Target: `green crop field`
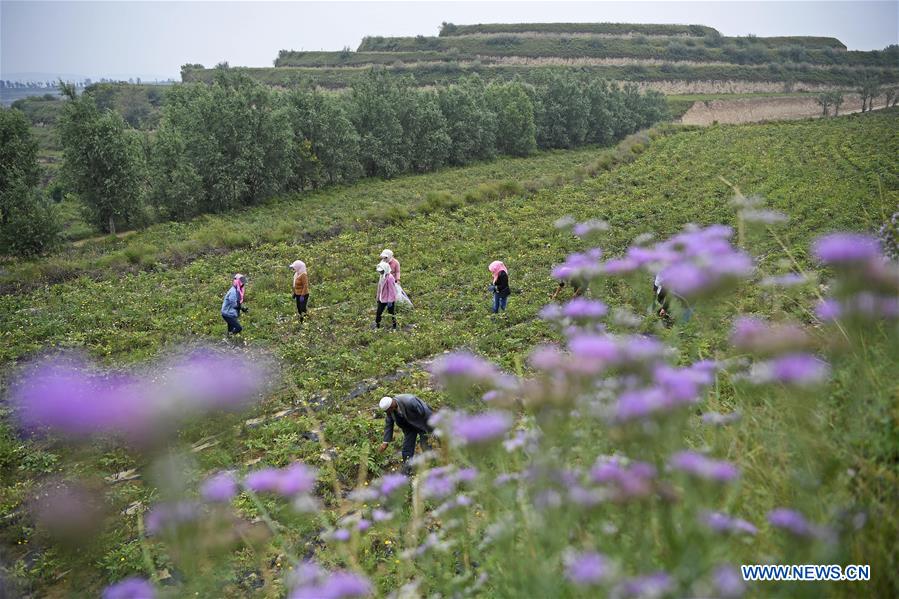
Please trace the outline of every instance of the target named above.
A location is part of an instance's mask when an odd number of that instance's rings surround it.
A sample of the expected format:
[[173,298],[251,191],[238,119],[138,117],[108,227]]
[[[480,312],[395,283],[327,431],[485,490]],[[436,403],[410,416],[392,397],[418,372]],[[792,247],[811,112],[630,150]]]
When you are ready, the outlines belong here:
[[[250,210],[155,227],[124,239],[100,241],[58,256],[59,283],[37,263],[5,263],[6,275],[31,290],[0,296],[0,357],[5,375],[29,355],[51,348],[80,348],[107,366],[138,364],[180,343],[205,341],[225,346],[219,306],[234,271],[249,276],[243,340],[234,352],[268,351],[278,361],[276,388],[247,419],[303,408],[250,425],[233,416],[204,420],[180,432],[179,442],[197,447],[189,470],[196,481],[215,469],[286,465],[296,459],[319,468],[324,480],[352,488],[361,474],[371,479],[399,465],[395,455],[373,453],[383,427],[373,408],[381,395],[414,391],[436,408],[453,407],[452,398],[430,385],[421,361],[461,347],[492,359],[509,372],[522,372],[525,357],[535,343],[560,338],[537,314],[556,286],[547,273],[570,252],[586,249],[583,242],[552,225],[559,217],[602,218],[611,226],[602,246],[608,256],[619,255],[637,235],[652,233],[662,240],[688,224],[737,223],[729,183],[791,217],[780,237],[752,237],[760,270],[779,272],[788,256],[805,269],[813,265],[807,249],[814,236],[834,230],[876,230],[899,205],[899,111],[892,109],[869,114],[811,121],[664,131],[628,140],[622,153],[596,148],[513,159],[284,198]],[[151,568],[177,581],[176,556],[154,538],[143,540],[141,510],[160,497],[139,479],[107,485],[106,494],[116,516],[98,539],[70,555],[49,546],[21,514],[39,477],[73,472],[95,480],[144,465],[136,455],[100,442],[72,456],[54,440],[22,440],[4,423],[0,440],[0,535],[13,552],[4,556],[9,576],[34,596],[94,596],[99,586]],[[858,409],[869,419],[863,447],[836,427],[817,440],[817,450],[851,461],[855,478],[839,477],[822,491],[833,505],[865,503],[876,517],[849,549],[853,562],[873,565],[872,595],[886,596],[896,589],[896,516],[895,409],[884,405],[897,392],[887,373],[899,366],[889,345],[872,347],[869,366],[884,386]],[[217,573],[221,596],[243,597],[267,583],[266,593],[276,596],[287,563],[281,548],[289,545],[328,564],[350,564],[370,575],[382,596],[424,568],[427,560],[399,563],[407,531],[379,527],[370,544],[345,549],[315,532],[348,512],[345,499],[327,490],[320,520],[295,518],[273,538],[236,552]],[[710,397],[712,409],[737,408],[745,415],[732,438],[699,425],[696,412],[686,433],[694,447],[714,446],[743,470],[740,493],[729,497],[729,509],[753,520],[794,497],[778,445],[766,445],[767,438],[794,430],[779,404],[736,394],[726,384]],[[683,327],[658,328],[647,318],[642,329],[678,344],[688,359],[724,354],[731,318],[741,312],[791,316],[807,323],[815,290],[805,289],[789,301],[775,300],[758,287],[746,287]],[[400,332],[372,331],[377,255],[383,247],[392,247],[402,262],[404,287],[411,293],[416,308],[399,312]],[[780,547],[772,528],[762,525],[755,540],[720,545],[725,557],[736,563],[760,563]],[[489,261],[505,260],[514,290],[507,315],[497,320],[488,314]],[[309,320],[298,325],[291,300],[288,264],[299,257],[309,265],[311,288]],[[643,315],[651,298],[650,280],[634,294],[614,282],[590,288],[592,296]],[[851,375],[840,370],[817,399],[822,421],[837,423]],[[273,498],[256,505],[243,495],[234,506],[244,520],[282,511]],[[488,578],[483,596],[508,596],[513,592]],[[831,593],[853,594],[858,587],[827,587]],[[649,512],[633,505],[632,521]],[[26,285],[29,271],[43,286]],[[665,561],[653,549],[645,560]]]

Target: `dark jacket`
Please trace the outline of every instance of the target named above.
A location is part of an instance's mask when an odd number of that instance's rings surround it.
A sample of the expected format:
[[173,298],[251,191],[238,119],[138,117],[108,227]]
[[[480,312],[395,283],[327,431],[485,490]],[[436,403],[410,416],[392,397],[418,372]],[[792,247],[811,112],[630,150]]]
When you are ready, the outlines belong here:
[[496,281],[494,284],[495,288],[495,292],[501,297],[508,297],[511,293],[509,285],[509,278],[507,272],[501,271],[498,276]]
[[413,430],[425,433],[431,433],[434,429],[427,423],[432,414],[431,408],[416,396],[409,394],[401,394],[394,397],[398,407],[386,414],[385,430],[383,440],[385,442],[390,442],[393,437],[394,422],[404,430]]

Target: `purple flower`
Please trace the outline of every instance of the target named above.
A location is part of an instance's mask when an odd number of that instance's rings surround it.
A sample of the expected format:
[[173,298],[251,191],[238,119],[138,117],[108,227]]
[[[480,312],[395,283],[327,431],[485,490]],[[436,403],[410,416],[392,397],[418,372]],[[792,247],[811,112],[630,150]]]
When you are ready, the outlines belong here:
[[393,514],[389,512],[379,508],[375,508],[372,512],[372,519],[376,522],[380,522],[388,520],[392,518]]
[[244,484],[247,488],[256,493],[269,492],[273,492],[277,490],[280,480],[280,470],[270,467],[260,469],[249,474],[245,477]]
[[320,570],[317,575],[301,586],[294,588],[288,596],[288,599],[339,599],[370,596],[372,592],[372,585],[365,577],[349,572],[336,572],[328,574]]
[[582,372],[586,374],[592,374],[599,370],[611,366],[617,362],[621,355],[619,345],[612,337],[605,335],[580,335],[571,339],[568,344],[571,355],[570,368],[576,372]]
[[721,512],[709,511],[705,511],[700,514],[699,521],[715,532],[732,534],[739,533],[749,534],[754,536],[757,532],[757,528],[749,522],[743,519],[737,518],[733,518]]
[[152,402],[145,394],[145,387],[135,378],[122,375],[107,375],[90,369],[85,361],[73,354],[40,359],[26,367],[12,386],[11,403],[17,408],[20,421],[27,430],[48,428],[60,433],[76,437],[85,437],[97,434],[139,434],[146,429],[151,416]]
[[149,581],[138,577],[132,577],[121,581],[105,588],[102,593],[102,599],[153,599],[156,595],[154,587]]
[[401,474],[387,474],[381,478],[379,483],[376,483],[382,497],[386,498],[393,494],[397,490],[406,486],[409,481],[408,477]]
[[643,599],[660,597],[670,592],[673,587],[674,583],[673,579],[667,573],[659,571],[651,574],[625,579],[612,590],[611,597],[618,599],[640,598]]
[[712,575],[712,581],[719,597],[726,599],[735,599],[742,596],[746,591],[746,585],[739,570],[735,567],[731,565],[721,565],[716,568]]
[[485,443],[495,440],[504,435],[512,425],[512,419],[507,413],[498,411],[488,411],[478,414],[457,414],[452,418],[451,431],[454,441],[471,445]]
[[603,273],[609,275],[615,275],[629,273],[634,271],[641,266],[640,264],[632,258],[619,258],[615,259],[610,259],[603,263],[601,268]]
[[785,384],[799,386],[811,386],[823,382],[829,376],[829,367],[826,363],[810,354],[802,353],[793,353],[784,355],[765,362],[755,364],[751,376],[754,381],[760,383],[779,382]]
[[450,385],[456,383],[468,384],[473,383],[490,383],[499,377],[500,373],[493,364],[475,355],[465,352],[455,352],[437,359],[432,366],[431,373],[434,378],[444,385]]
[[675,403],[691,402],[697,398],[701,389],[711,384],[714,380],[714,366],[707,368],[704,364],[698,363],[690,367],[678,369],[665,365],[660,365],[655,368],[653,374],[654,381],[673,399]]
[[850,265],[881,258],[881,250],[879,241],[874,237],[868,235],[851,233],[834,233],[817,239],[813,245],[813,253],[820,262],[832,265]]
[[333,539],[341,542],[345,542],[349,540],[351,536],[350,532],[345,529],[341,528],[336,530],[331,534]]
[[759,353],[773,354],[785,351],[806,348],[811,340],[802,328],[792,323],[770,323],[754,317],[742,316],[735,321],[731,337],[731,344],[738,349]]
[[729,462],[710,459],[706,456],[692,451],[683,451],[675,454],[671,457],[669,464],[672,469],[678,470],[702,479],[722,483],[730,482],[738,478],[740,474],[738,468]]
[[151,535],[157,535],[176,531],[182,525],[194,522],[200,517],[200,504],[190,501],[180,501],[157,504],[150,510],[145,519],[146,530]]
[[842,313],[842,306],[837,300],[829,298],[820,301],[815,308],[816,315],[821,321],[826,322],[835,320],[841,317]]
[[598,584],[604,580],[608,575],[610,570],[608,561],[606,557],[596,552],[585,552],[571,556],[567,563],[566,572],[566,577],[572,582],[580,586],[586,586]]
[[313,490],[316,478],[316,470],[298,462],[296,462],[282,469],[264,468],[248,474],[244,481],[245,487],[256,493],[271,492],[287,497],[291,497],[301,494],[307,494]]
[[371,527],[372,523],[371,521],[363,518],[358,521],[357,526],[357,530],[361,532],[365,532]]
[[202,485],[200,491],[201,496],[206,502],[228,503],[238,494],[238,487],[237,482],[232,472],[221,472],[207,479]]
[[617,458],[610,459],[599,459],[590,472],[590,479],[595,483],[609,486],[613,493],[613,498],[618,501],[623,501],[633,498],[644,497],[652,493],[656,471],[652,465],[644,462],[633,462],[625,464]]
[[778,508],[769,512],[767,516],[768,520],[771,525],[789,532],[800,537],[810,537],[815,535],[815,531],[813,527],[800,512],[786,508]]
[[473,468],[468,468],[459,470],[449,467],[434,468],[426,472],[422,484],[422,495],[427,499],[443,499],[456,492],[457,488],[465,484],[473,481],[477,476],[477,471]]
[[614,410],[614,419],[618,422],[625,423],[640,419],[645,419],[658,413],[668,411],[675,405],[670,396],[658,387],[652,387],[626,391],[618,397]]
[[287,496],[291,496],[308,493],[312,491],[314,487],[316,478],[316,471],[299,462],[296,462],[281,470],[281,477],[277,491],[282,495]]
[[592,279],[602,273],[600,259],[602,255],[602,250],[598,248],[594,248],[584,253],[569,254],[564,263],[554,268],[551,275],[558,280],[569,280],[574,278],[583,279]]
[[267,378],[267,372],[260,364],[232,354],[208,349],[201,349],[173,359],[164,371],[164,382],[159,388],[161,393],[169,396],[166,400],[169,404],[178,405],[184,412],[206,410],[221,410],[230,411],[242,409],[251,403],[265,386]]
[[604,316],[608,313],[608,307],[604,302],[579,297],[573,299],[562,307],[562,314],[566,317],[578,320],[598,319]]

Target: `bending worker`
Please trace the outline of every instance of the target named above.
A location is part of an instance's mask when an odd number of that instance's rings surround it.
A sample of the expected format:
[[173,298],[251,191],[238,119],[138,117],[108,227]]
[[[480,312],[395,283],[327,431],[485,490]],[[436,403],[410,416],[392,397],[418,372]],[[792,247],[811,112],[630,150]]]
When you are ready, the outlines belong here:
[[414,394],[400,394],[393,397],[383,397],[379,403],[380,409],[386,412],[385,430],[383,440],[378,452],[385,451],[393,437],[394,423],[398,424],[405,434],[402,449],[403,469],[407,474],[411,469],[408,463],[415,453],[416,437],[420,442],[423,450],[429,450],[428,436],[434,429],[427,423],[433,413],[431,408]]

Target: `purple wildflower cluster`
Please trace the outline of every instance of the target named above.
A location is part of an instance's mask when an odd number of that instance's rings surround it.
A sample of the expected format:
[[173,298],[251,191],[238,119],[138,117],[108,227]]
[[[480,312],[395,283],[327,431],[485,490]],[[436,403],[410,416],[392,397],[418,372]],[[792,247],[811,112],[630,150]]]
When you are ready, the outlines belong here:
[[674,470],[680,471],[700,479],[722,483],[726,483],[736,480],[740,475],[739,469],[730,462],[712,459],[702,454],[690,451],[682,451],[673,455],[668,464]]
[[422,496],[427,499],[444,499],[454,493],[462,487],[471,483],[478,477],[478,471],[473,468],[458,469],[452,466],[443,466],[426,471],[423,478],[421,488]]
[[301,495],[309,494],[314,488],[317,474],[315,469],[311,468],[300,462],[296,462],[282,469],[270,468],[265,468],[252,472],[245,477],[244,484],[246,488],[256,493],[274,493],[285,497],[292,498]]
[[132,577],[121,581],[105,588],[102,593],[102,599],[154,599],[156,595],[155,589],[151,583],[145,579],[136,577]]
[[705,228],[691,226],[672,238],[648,247],[633,244],[623,256],[596,263],[593,275],[603,274],[612,276],[631,273],[640,270],[659,275],[663,285],[676,294],[689,298],[714,293],[732,282],[748,278],[755,271],[751,257],[746,253],[733,247],[729,241],[733,234],[732,228],[721,225],[713,225]]
[[788,508],[776,508],[767,514],[768,522],[774,527],[789,533],[795,537],[808,539],[815,538],[826,538],[831,535],[831,531],[823,527],[810,523],[802,513],[796,510]]
[[205,412],[240,409],[246,407],[264,387],[267,372],[257,362],[210,350],[196,350],[138,373],[122,373],[102,370],[78,355],[67,354],[47,356],[28,365],[21,371],[12,388],[11,398],[21,424],[27,431],[47,430],[77,438],[99,435],[119,435],[133,442],[141,443],[175,430],[179,421]]
[[299,565],[291,575],[292,588],[287,599],[346,599],[370,596],[373,592],[373,588],[369,580],[365,577],[355,573],[344,571],[328,572],[313,562],[308,561]]
[[594,551],[590,551],[568,556],[566,567],[566,577],[577,586],[590,586],[598,584],[606,580],[609,576],[611,568],[607,557]]
[[609,492],[612,500],[621,502],[649,496],[654,490],[656,485],[656,470],[654,466],[645,462],[626,462],[616,456],[610,459],[600,457],[589,473],[589,477],[592,482],[604,486]]
[[791,323],[771,323],[759,318],[747,316],[741,316],[735,320],[731,336],[731,344],[737,349],[760,355],[769,355],[805,349],[811,346],[811,340],[808,334],[799,325]]
[[148,534],[155,535],[172,534],[185,525],[191,525],[197,522],[202,514],[202,506],[199,502],[184,500],[183,501],[165,502],[154,505],[146,515],[145,524]]
[[823,264],[832,268],[838,276],[830,285],[834,295],[822,301],[816,308],[817,315],[823,321],[847,319],[870,320],[899,320],[899,264],[888,259],[882,250],[880,241],[875,237],[863,234],[836,233],[819,238],[813,245],[813,254]]
[[438,358],[431,367],[431,373],[435,380],[445,387],[450,388],[464,387],[472,385],[489,385],[497,382],[501,375],[500,371],[490,362],[468,352],[454,352]]
[[470,414],[462,412],[456,412],[448,416],[444,416],[438,423],[444,426],[452,443],[460,445],[482,445],[501,439],[512,426],[512,417],[504,411],[494,410],[475,414]]
[[705,526],[716,533],[729,534],[745,534],[753,536],[757,533],[757,527],[746,520],[732,517],[722,512],[712,511],[703,511],[699,517],[699,521]]

